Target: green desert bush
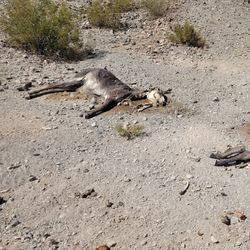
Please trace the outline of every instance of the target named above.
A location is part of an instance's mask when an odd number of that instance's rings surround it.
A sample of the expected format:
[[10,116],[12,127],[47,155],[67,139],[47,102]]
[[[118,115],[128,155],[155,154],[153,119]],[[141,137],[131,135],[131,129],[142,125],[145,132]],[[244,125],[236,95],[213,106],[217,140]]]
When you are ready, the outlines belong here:
[[199,32],[197,32],[193,26],[187,21],[183,24],[185,25],[177,25],[174,30],[174,33],[169,36],[170,41],[174,43],[181,44],[186,44],[189,46],[197,47],[201,47],[201,48],[205,46],[205,39],[201,36]]
[[135,2],[134,4],[133,0],[113,0],[112,2],[111,0],[111,5],[113,5],[115,9],[122,13],[125,12],[127,12],[133,10],[135,7]]
[[121,26],[120,20],[121,16],[121,12],[117,11],[114,7],[115,6],[110,6],[106,4],[102,4],[100,0],[95,0],[92,4],[87,10],[87,17],[90,24],[97,27],[104,28],[108,28],[117,29]]
[[168,10],[171,5],[171,1],[169,0],[142,0],[142,6],[146,8],[149,13],[154,17],[160,17],[165,15],[167,10]]
[[116,130],[120,136],[125,137],[129,140],[133,139],[134,138],[143,134],[143,132],[144,126],[140,124],[132,124],[129,123],[125,124],[117,124],[115,127]]
[[84,47],[80,42],[80,32],[77,23],[77,19],[76,17],[65,4],[56,5],[55,3],[50,0],[39,0],[35,1],[29,0],[8,0],[5,13],[6,12],[5,16],[0,19],[0,23],[3,30],[8,36],[9,41],[14,45],[49,56],[57,56],[68,59],[82,59],[91,49]]
[[90,24],[97,27],[106,28],[116,29],[120,28],[121,24],[120,20],[121,18],[121,13],[126,12],[132,10],[134,5],[132,0],[113,0],[108,3],[104,3],[100,0],[95,0],[87,9],[86,11],[88,20]]

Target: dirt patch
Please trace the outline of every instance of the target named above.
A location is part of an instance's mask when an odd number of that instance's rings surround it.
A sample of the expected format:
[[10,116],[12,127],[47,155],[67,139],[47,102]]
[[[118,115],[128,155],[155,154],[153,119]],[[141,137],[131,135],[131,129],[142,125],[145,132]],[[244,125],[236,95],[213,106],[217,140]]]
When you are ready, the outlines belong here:
[[47,101],[48,100],[59,101],[70,101],[81,100],[85,101],[87,100],[87,96],[82,93],[78,92],[61,92],[59,93],[53,93],[46,96]]
[[241,132],[246,135],[249,140],[250,138],[250,121],[249,123],[243,124],[240,129]]
[[[168,104],[166,106],[162,107],[153,107],[146,109],[142,111],[143,113],[147,112],[148,113],[163,113],[179,115],[187,115],[191,114],[191,111],[181,103],[174,100],[170,100]],[[88,99],[88,97],[82,93],[78,92],[64,92],[60,93],[55,93],[51,94],[46,97],[46,100],[61,101],[81,101],[86,102]],[[144,99],[144,100],[133,101],[128,104],[130,105],[119,105],[115,107],[109,111],[104,114],[108,115],[112,115],[115,113],[123,113],[128,112],[130,113],[137,112],[138,107],[140,107],[144,105],[149,104],[148,100]]]
[[43,126],[38,118],[35,117],[27,114],[23,115],[17,114],[13,114],[13,113],[9,115],[6,115],[0,119],[0,137],[3,137],[8,136],[13,137],[21,134],[24,135],[35,133],[36,131],[40,130]]
[[[180,115],[186,115],[190,113],[189,109],[179,102],[172,100],[170,100],[168,104],[166,106],[160,107],[152,107],[144,110],[140,113],[162,113]],[[115,113],[120,113],[131,112],[129,113],[137,112],[138,107],[140,107],[144,105],[149,104],[148,100],[137,100],[139,101],[135,101],[131,102],[131,105],[121,105],[117,106],[111,110],[105,113],[107,115],[112,115]]]

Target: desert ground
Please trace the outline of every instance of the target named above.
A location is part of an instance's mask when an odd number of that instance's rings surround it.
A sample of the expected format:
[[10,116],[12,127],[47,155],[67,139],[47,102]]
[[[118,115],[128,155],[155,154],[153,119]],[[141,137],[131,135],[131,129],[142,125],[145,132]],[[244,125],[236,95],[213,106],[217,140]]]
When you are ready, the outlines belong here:
[[[212,151],[223,151],[229,146],[244,145],[250,147],[250,5],[247,1],[231,0],[213,0],[205,1],[183,0],[164,17],[152,20],[143,9],[124,14],[125,30],[115,31],[90,27],[86,20],[81,25],[83,39],[95,45],[95,57],[76,62],[55,61],[9,46],[4,33],[0,33],[0,250],[24,250],[35,249],[90,250],[104,244],[114,250],[195,249],[227,250],[236,249],[246,250],[250,248],[250,167],[214,167],[215,160],[208,157]],[[117,108],[88,120],[83,117],[91,102],[76,94],[54,94],[30,100],[25,99],[26,92],[17,91],[17,87],[29,82],[35,87],[69,78],[86,67],[106,67],[125,83],[141,89],[146,89],[152,86],[172,90],[168,96],[172,101],[171,107],[147,110],[139,113],[132,109]],[[201,33],[209,45],[204,49],[171,44],[166,37],[173,26],[188,19]],[[145,134],[129,141],[120,136],[115,129],[116,124],[128,122],[143,124]],[[231,215],[231,226],[221,222],[222,213],[236,210],[242,212],[247,218],[242,219]],[[84,1],[69,1],[70,5],[78,7],[84,5]],[[190,185],[185,194],[180,195],[188,180]],[[6,1],[0,1],[1,8]]]

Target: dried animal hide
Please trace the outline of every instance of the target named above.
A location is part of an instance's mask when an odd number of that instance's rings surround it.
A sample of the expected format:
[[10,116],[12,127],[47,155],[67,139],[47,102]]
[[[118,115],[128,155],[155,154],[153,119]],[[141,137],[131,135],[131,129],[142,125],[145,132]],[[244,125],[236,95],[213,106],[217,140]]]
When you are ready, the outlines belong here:
[[247,151],[245,146],[239,146],[231,148],[227,149],[224,153],[219,152],[210,154],[210,158],[216,159],[215,166],[228,166],[235,165],[248,162],[250,161],[250,151]]

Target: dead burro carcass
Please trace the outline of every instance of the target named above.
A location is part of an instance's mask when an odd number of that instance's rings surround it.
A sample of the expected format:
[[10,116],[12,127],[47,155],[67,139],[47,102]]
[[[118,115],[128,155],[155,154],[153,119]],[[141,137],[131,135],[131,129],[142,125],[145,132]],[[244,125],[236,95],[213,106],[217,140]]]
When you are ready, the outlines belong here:
[[104,69],[98,68],[90,68],[84,70],[76,75],[75,78],[70,81],[55,84],[45,87],[29,92],[26,99],[30,99],[51,93],[61,92],[68,91],[79,91],[91,96],[99,97],[103,99],[103,103],[98,106],[92,110],[86,112],[85,118],[88,119],[100,114],[111,109],[117,105],[125,101],[131,101],[135,100],[146,99],[150,102],[149,106],[165,106],[167,103],[167,98],[164,92],[157,88],[149,91],[140,91],[132,88],[125,84],[109,71],[105,67]]

